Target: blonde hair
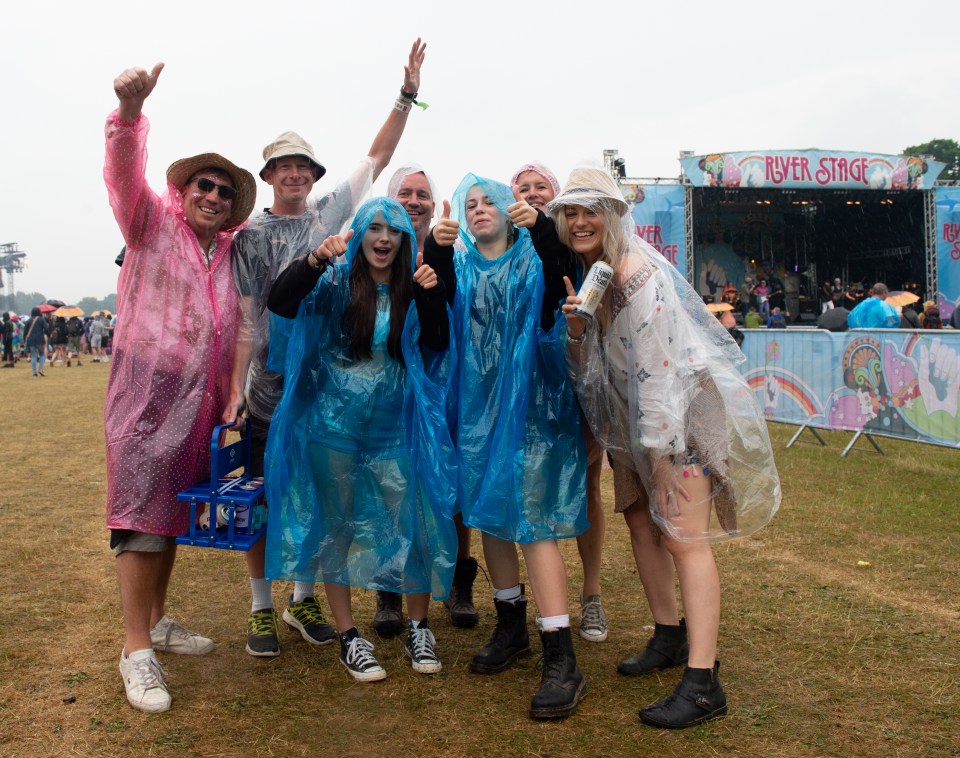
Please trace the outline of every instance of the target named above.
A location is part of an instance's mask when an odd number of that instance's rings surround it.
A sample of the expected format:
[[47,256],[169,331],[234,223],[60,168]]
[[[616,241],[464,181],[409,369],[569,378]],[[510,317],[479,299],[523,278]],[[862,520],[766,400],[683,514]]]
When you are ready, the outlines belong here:
[[[556,225],[558,237],[561,243],[572,250],[573,246],[569,226],[564,212],[566,207],[583,207],[593,212],[602,220],[604,227],[601,243],[601,253],[598,259],[610,265],[614,272],[614,284],[615,286],[622,261],[629,246],[629,239],[617,211],[605,202],[602,201],[581,206],[565,205],[553,210],[552,215]],[[597,314],[604,329],[610,322],[613,287],[608,287],[601,301],[603,307]],[[575,254],[586,274],[587,264],[582,255]]]

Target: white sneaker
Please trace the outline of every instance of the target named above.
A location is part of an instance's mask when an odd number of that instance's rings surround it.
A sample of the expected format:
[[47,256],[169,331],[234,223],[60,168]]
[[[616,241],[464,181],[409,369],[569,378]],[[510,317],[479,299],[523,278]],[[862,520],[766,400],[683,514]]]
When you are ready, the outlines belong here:
[[352,676],[359,681],[377,681],[386,678],[386,672],[379,664],[372,654],[374,647],[369,641],[360,636],[357,630],[355,628],[341,634],[341,646],[340,661]]
[[172,699],[165,685],[163,668],[155,657],[152,648],[134,652],[131,656],[127,656],[125,650],[122,652],[119,667],[124,683],[128,701],[136,709],[150,713],[164,712],[170,708]]
[[579,633],[583,639],[593,642],[602,642],[607,639],[608,631],[606,615],[602,604],[600,595],[593,595],[586,597],[581,596],[581,621]]
[[150,632],[151,640],[154,649],[158,651],[190,655],[200,655],[208,653],[214,649],[215,644],[212,640],[185,629],[180,625],[165,615]]

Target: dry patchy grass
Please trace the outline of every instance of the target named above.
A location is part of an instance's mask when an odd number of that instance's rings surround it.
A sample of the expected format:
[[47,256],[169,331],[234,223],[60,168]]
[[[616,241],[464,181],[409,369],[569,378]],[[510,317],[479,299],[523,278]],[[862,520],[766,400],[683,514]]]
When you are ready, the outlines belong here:
[[[497,677],[470,675],[467,662],[489,633],[493,616],[489,588],[479,581],[476,595],[483,619],[478,630],[454,630],[439,606],[432,617],[445,670],[433,678],[411,672],[398,639],[378,642],[378,653],[390,676],[374,686],[353,683],[337,663],[334,646],[314,650],[293,634],[282,631],[283,655],[274,660],[255,660],[244,653],[244,625],[250,597],[241,555],[182,548],[169,600],[172,614],[220,643],[214,654],[196,659],[162,655],[175,701],[170,713],[148,716],[128,707],[117,670],[122,630],[115,579],[103,525],[104,475],[102,404],[108,366],[48,369],[46,378],[34,379],[22,365],[0,375],[4,412],[0,419],[6,476],[0,507],[4,536],[0,567],[0,755],[180,755],[217,756],[381,755],[464,756],[792,755],[895,756],[960,755],[957,640],[960,629],[960,537],[957,489],[960,460],[957,451],[883,440],[886,456],[864,451],[838,458],[847,434],[828,435],[829,449],[803,443],[783,449],[793,428],[771,427],[785,492],[783,506],[775,522],[754,537],[716,548],[724,589],[720,657],[732,713],[726,719],[679,733],[653,731],[637,721],[637,709],[671,690],[679,672],[633,680],[616,675],[615,662],[642,646],[651,629],[622,520],[609,516],[603,579],[612,632],[606,644],[576,644],[590,692],[577,715],[565,722],[542,724],[527,720],[526,708],[539,679],[532,659]],[[563,544],[571,574],[571,602],[579,587],[575,544]],[[374,593],[357,592],[358,619],[370,621]],[[278,604],[286,587],[274,588]]]

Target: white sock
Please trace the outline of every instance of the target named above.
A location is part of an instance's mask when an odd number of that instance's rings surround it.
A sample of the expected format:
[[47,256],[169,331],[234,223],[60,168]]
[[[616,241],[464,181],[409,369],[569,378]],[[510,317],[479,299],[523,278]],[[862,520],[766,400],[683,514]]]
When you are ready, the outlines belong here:
[[129,654],[124,651],[124,654],[127,659],[143,659],[156,657],[155,655],[153,647],[135,651]]
[[299,602],[308,597],[315,597],[315,584],[312,582],[298,582],[300,581],[294,583],[293,603]]
[[257,578],[249,577],[252,594],[252,605],[251,612],[257,611],[269,608],[273,608],[273,603],[271,589],[271,582],[263,578]]
[[570,626],[569,615],[564,613],[563,615],[559,615],[541,618],[540,623],[541,629],[545,632],[556,631]]
[[497,600],[514,603],[521,597],[521,590],[520,583],[512,587],[504,589],[495,589],[494,598]]
[[409,618],[410,626],[413,629],[418,629],[420,624],[422,620],[415,620],[411,618]]

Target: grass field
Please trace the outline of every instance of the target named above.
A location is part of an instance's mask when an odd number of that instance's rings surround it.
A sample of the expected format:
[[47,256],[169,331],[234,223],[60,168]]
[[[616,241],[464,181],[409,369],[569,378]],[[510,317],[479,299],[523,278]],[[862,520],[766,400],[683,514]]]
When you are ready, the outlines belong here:
[[[827,434],[828,448],[805,444],[783,449],[793,427],[771,426],[785,497],[778,517],[755,537],[716,548],[724,594],[720,639],[721,674],[731,705],[729,718],[677,733],[656,731],[639,723],[637,709],[671,691],[680,671],[637,679],[618,677],[615,662],[643,647],[652,625],[637,578],[623,521],[609,516],[602,585],[612,631],[604,644],[576,643],[589,691],[577,715],[561,723],[532,723],[525,714],[539,679],[534,658],[496,677],[469,674],[468,662],[492,629],[493,609],[489,586],[477,580],[481,625],[475,630],[454,630],[438,605],[431,618],[445,670],[432,678],[411,671],[399,640],[376,641],[378,657],[390,674],[384,682],[365,685],[353,682],[336,661],[336,647],[311,648],[294,634],[282,629],[283,654],[274,660],[253,659],[244,652],[244,626],[250,600],[242,556],[192,548],[181,548],[168,602],[170,614],[219,642],[216,652],[198,659],[160,654],[175,703],[167,714],[145,715],[128,707],[117,668],[122,626],[112,557],[107,548],[103,517],[105,489],[102,406],[109,366],[85,363],[83,367],[47,369],[45,378],[33,378],[25,365],[0,373],[0,427],[5,479],[0,498],[0,594],[0,755],[378,756],[960,756],[960,452],[881,439],[886,456],[860,450],[841,460],[839,453],[849,434]],[[579,589],[575,544],[563,544],[571,578],[571,602]],[[356,592],[357,618],[370,625],[374,593]],[[280,606],[289,587],[277,583],[273,595]]]

